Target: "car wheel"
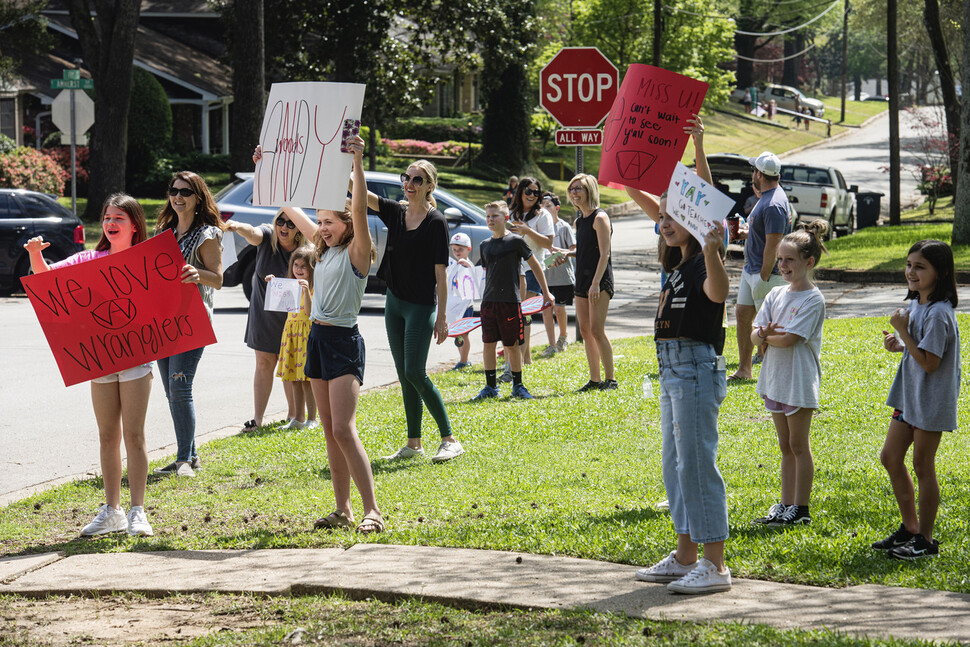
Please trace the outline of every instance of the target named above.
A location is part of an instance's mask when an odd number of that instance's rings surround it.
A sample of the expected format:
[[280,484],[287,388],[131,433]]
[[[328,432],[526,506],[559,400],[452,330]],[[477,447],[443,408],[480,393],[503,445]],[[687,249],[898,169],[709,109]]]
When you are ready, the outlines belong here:
[[828,229],[824,237],[824,240],[829,240],[835,238],[837,235],[836,223],[837,219],[837,211],[833,210],[828,220]]
[[241,281],[242,287],[247,300],[251,300],[252,292],[252,281],[255,268],[255,262],[251,262],[244,272]]

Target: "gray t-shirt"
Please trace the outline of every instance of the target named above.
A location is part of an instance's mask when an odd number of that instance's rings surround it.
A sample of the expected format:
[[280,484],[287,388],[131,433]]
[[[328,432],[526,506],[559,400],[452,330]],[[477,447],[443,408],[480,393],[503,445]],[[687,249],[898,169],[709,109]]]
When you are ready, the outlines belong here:
[[[575,277],[573,260],[569,257],[566,262],[559,266],[546,269],[545,274],[547,285],[552,286],[575,285]],[[553,242],[553,246],[560,249],[568,249],[575,245],[575,236],[570,225],[562,220],[558,220],[555,224],[555,232]]]
[[[784,190],[779,187],[775,187],[764,192],[748,218],[748,234],[745,246],[745,257],[746,261],[744,269],[749,274],[760,273],[762,267],[767,234],[788,234],[791,230],[789,219],[790,205]],[[772,273],[777,274],[779,270],[775,267]]]
[[941,358],[939,366],[933,373],[927,373],[905,349],[887,398],[887,405],[901,411],[904,420],[915,427],[927,431],[951,431],[957,428],[957,404],[961,375],[959,330],[953,308],[949,301],[940,301],[928,304],[919,304],[917,298],[910,301],[908,330],[919,348]]
[[801,339],[789,348],[769,347],[763,361],[755,392],[777,402],[796,407],[815,409],[819,408],[819,395],[821,371],[820,356],[825,308],[824,297],[816,286],[809,290],[793,291],[788,284],[771,289],[754,321],[754,327],[765,326],[773,322],[781,326],[783,332],[798,335]]

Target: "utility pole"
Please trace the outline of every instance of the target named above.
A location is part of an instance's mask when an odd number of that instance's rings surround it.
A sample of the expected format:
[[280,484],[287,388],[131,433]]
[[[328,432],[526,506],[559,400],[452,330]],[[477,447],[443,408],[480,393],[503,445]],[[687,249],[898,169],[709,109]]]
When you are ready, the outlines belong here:
[[847,83],[847,41],[848,19],[850,8],[849,0],[845,0],[844,5],[843,32],[842,36],[841,85],[841,112],[840,123],[845,123],[846,107]]
[[887,0],[887,76],[889,96],[889,130],[890,158],[890,225],[899,225],[901,204],[900,187],[901,161],[900,152],[899,121],[899,95],[900,91],[898,65],[897,30],[897,0]]
[[653,59],[652,64],[656,67],[661,67],[662,53],[661,45],[662,27],[662,0],[654,0],[654,4],[653,47]]

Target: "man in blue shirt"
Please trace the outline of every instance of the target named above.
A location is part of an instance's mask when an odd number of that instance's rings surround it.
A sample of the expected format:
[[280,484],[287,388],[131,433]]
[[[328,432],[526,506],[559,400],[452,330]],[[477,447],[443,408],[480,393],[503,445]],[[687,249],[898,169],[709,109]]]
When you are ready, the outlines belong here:
[[752,187],[760,191],[761,196],[748,218],[748,232],[745,247],[745,265],[741,276],[736,310],[737,336],[740,357],[738,369],[729,379],[750,379],[752,375],[752,359],[753,345],[750,338],[753,321],[768,292],[775,286],[784,285],[784,281],[777,268],[777,254],[782,238],[792,230],[789,219],[790,207],[787,196],[779,184],[781,162],[775,154],[766,151],[756,158],[748,158],[752,168]]

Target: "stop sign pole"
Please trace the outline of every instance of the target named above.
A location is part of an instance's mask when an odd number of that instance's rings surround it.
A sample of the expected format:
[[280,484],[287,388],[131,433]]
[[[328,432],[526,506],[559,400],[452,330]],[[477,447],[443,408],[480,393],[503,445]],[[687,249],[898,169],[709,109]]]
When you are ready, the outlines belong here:
[[[596,128],[609,113],[618,90],[618,70],[597,47],[564,47],[540,70],[540,105],[565,128]],[[576,174],[584,171],[584,146],[575,146]]]
[[[70,70],[63,70],[61,79],[51,79],[51,89],[60,89],[69,93],[70,126],[69,131],[71,154],[71,174],[72,178],[71,187],[72,211],[77,214],[76,204],[77,200],[76,183],[77,178],[76,167],[76,143],[78,134],[77,121],[77,106],[75,94],[77,89],[93,89],[93,81],[89,79],[83,79],[80,75],[80,60],[75,60],[76,69]],[[87,130],[89,124],[83,129]],[[63,129],[63,125],[57,126]],[[52,117],[54,111],[52,106]]]

